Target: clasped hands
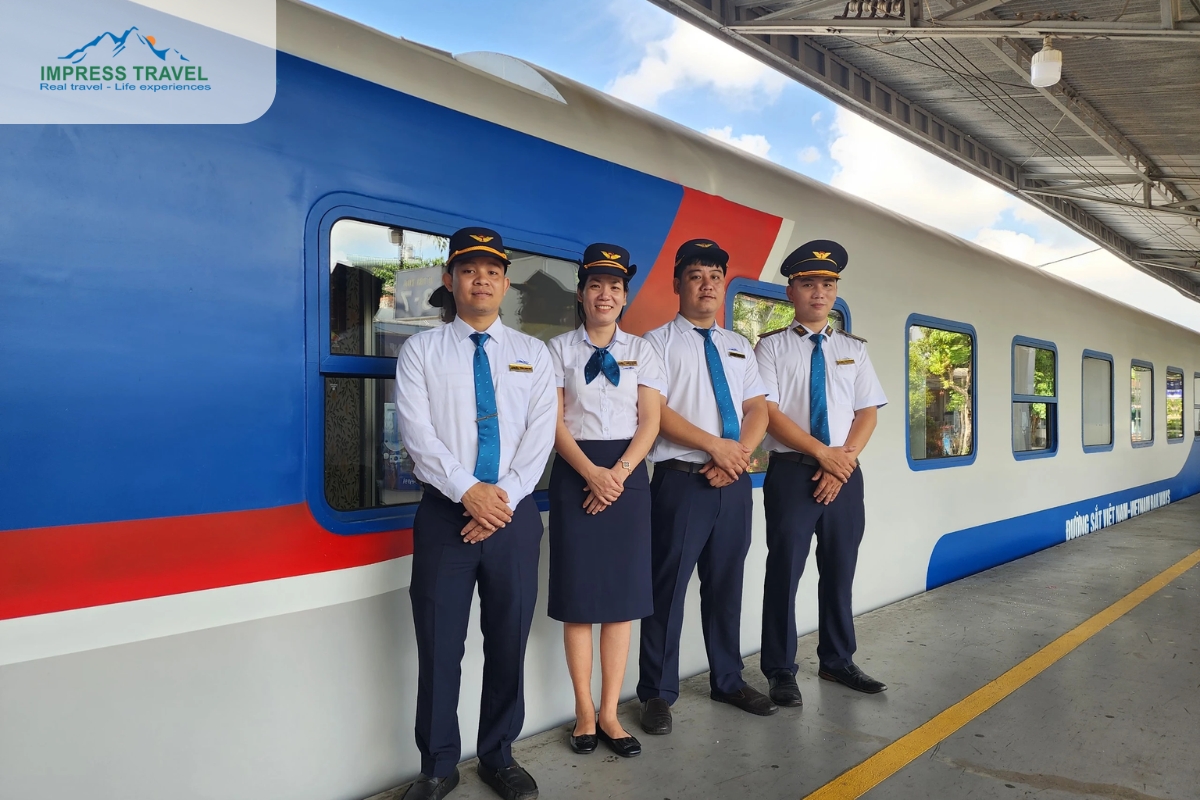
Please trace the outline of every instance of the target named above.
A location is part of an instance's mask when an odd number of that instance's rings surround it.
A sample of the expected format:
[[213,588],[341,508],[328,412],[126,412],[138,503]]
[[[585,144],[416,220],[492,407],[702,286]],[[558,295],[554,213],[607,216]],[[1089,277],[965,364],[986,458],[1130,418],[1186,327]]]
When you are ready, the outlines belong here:
[[623,491],[625,480],[630,473],[618,464],[609,469],[593,466],[584,477],[586,482],[583,506],[586,512],[593,515],[600,513],[616,501]]
[[509,497],[505,491],[498,486],[480,481],[471,486],[463,496],[461,501],[465,508],[464,516],[472,518],[461,531],[462,540],[468,544],[481,542],[489,537],[512,520],[513,513],[508,504]]
[[709,482],[712,487],[719,488],[733,484],[748,468],[753,451],[737,440],[720,438],[714,440],[706,450],[710,456],[710,460],[703,465],[700,472]]
[[819,468],[811,480],[818,482],[813,494],[815,501],[827,505],[834,500],[857,466],[857,458],[854,454],[859,448],[853,444],[841,447],[825,447],[814,456],[818,462]]

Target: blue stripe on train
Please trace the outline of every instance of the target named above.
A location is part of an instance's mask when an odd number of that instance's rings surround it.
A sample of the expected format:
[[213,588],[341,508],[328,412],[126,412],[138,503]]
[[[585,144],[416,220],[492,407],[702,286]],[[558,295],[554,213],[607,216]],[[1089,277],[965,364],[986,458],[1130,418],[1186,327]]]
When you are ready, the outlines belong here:
[[349,192],[416,205],[522,231],[561,247],[581,249],[589,241],[619,241],[644,264],[654,263],[684,194],[680,186],[287,55],[279,54],[277,100],[264,117],[244,126],[0,126],[0,242],[0,364],[0,530],[262,508],[304,501],[306,426],[306,378],[305,317],[304,235],[308,210],[330,192]]
[[1200,443],[1193,443],[1187,459],[1179,474],[1172,478],[1044,510],[943,535],[935,545],[927,571],[927,589],[931,589],[1024,556],[1123,520],[1128,515],[1144,512],[1158,506],[1168,492],[1171,503],[1200,492]]

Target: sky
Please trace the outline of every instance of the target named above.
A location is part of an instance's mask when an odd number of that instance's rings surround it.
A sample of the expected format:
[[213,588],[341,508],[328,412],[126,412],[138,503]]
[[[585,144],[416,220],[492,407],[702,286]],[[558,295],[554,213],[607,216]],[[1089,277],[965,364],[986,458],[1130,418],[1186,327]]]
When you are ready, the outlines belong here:
[[457,54],[478,50],[502,52],[611,94],[807,176],[973,242],[1200,332],[1200,305],[1118,259],[1032,205],[907,142],[645,0],[377,0],[307,0],[316,5],[385,32]]

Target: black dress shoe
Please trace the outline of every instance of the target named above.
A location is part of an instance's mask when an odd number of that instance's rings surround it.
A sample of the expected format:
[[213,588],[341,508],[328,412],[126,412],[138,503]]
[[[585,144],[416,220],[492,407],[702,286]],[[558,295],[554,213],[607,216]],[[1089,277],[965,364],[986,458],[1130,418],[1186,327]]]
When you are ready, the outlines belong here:
[[631,758],[639,755],[643,752],[640,743],[634,736],[628,736],[616,739],[608,735],[598,723],[597,728],[597,736],[602,741],[617,755],[626,758]]
[[852,663],[843,668],[836,668],[820,667],[818,674],[820,678],[838,682],[850,688],[860,692],[874,694],[886,690],[886,685],[868,676]]
[[[578,754],[591,754],[597,749],[598,741],[596,733],[575,735],[573,732],[569,739],[569,744],[571,749]],[[575,726],[578,727],[578,721]]]
[[762,716],[768,716],[778,712],[778,707],[768,697],[747,684],[735,693],[729,694],[714,690],[710,692],[711,699],[720,702],[730,704],[750,713]]
[[653,735],[664,735],[672,733],[672,716],[670,705],[663,698],[651,698],[643,703],[641,719],[641,727],[647,733]]
[[478,776],[500,796],[506,800],[533,800],[538,797],[538,788],[535,781],[528,772],[515,762],[499,770],[492,770],[480,762],[477,768]]
[[460,774],[456,766],[452,773],[444,778],[432,778],[423,774],[409,787],[402,800],[439,800],[447,795],[459,784]]
[[802,706],[802,697],[794,676],[790,673],[784,672],[769,679],[770,684],[769,695],[770,699],[779,706],[790,707],[797,707]]

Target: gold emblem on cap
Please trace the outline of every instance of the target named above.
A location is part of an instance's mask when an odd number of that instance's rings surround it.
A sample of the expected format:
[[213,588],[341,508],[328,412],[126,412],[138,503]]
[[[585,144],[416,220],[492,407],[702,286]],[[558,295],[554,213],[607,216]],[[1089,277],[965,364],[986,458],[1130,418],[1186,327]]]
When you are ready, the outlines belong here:
[[830,260],[831,252],[813,251],[813,254],[817,260]]
[[712,247],[714,245],[711,243],[698,242],[694,244],[696,246],[704,248]]
[[621,255],[612,253],[605,251],[600,252],[607,258],[613,260],[619,260]]
[[490,242],[494,237],[490,236],[486,236],[473,234],[469,234],[471,238],[479,242],[484,243]]

